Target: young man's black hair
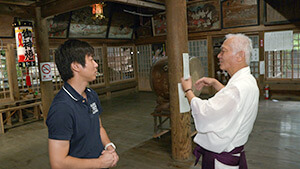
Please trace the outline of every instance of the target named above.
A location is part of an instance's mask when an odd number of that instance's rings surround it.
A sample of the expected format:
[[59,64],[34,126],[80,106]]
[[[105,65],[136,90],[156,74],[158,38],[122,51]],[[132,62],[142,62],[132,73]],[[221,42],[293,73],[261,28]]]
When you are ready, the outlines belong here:
[[65,82],[69,79],[73,77],[73,73],[71,69],[71,63],[75,62],[80,63],[84,68],[85,66],[85,57],[86,55],[90,56],[94,56],[94,51],[93,47],[86,42],[74,39],[69,39],[71,40],[68,40],[56,50],[55,55],[55,62],[57,66],[59,72],[62,78]]

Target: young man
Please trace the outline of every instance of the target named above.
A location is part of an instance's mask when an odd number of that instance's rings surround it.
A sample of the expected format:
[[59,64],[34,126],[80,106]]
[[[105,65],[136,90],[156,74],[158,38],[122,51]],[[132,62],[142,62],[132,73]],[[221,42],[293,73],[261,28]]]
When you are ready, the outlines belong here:
[[100,115],[102,112],[102,108],[97,93],[91,89],[87,87],[90,82],[96,79],[97,70],[98,64],[93,60],[94,50],[88,43],[77,40],[68,40],[57,49],[55,57],[56,64],[61,76],[64,81],[64,85],[57,95],[55,97],[51,105],[46,122],[49,134],[49,155],[50,163],[52,168],[107,168],[116,166],[119,158],[115,150],[115,146],[110,140],[101,122]]
[[245,169],[247,167],[244,149],[244,144],[246,143],[251,132],[257,115],[259,96],[259,90],[257,86],[256,80],[251,74],[249,66],[252,47],[252,42],[248,37],[242,34],[228,34],[223,44],[221,51],[218,56],[220,63],[220,68],[227,71],[231,77],[226,86],[223,86],[220,82],[215,79],[205,77],[198,80],[195,84],[196,89],[200,90],[205,86],[212,86],[218,91],[212,98],[205,100],[195,97],[191,89],[192,85],[191,79],[185,80],[181,80],[183,89],[191,105],[192,113],[195,123],[196,128],[198,132],[193,141],[198,144],[194,151],[197,162],[202,154],[202,168],[207,169],[235,169],[240,168]]

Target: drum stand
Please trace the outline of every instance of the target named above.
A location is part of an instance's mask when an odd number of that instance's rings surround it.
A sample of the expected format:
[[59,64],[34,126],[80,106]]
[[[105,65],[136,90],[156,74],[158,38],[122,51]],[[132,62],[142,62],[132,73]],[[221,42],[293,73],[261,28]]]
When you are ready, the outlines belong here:
[[[153,113],[150,114],[154,117],[154,131],[153,138],[158,138],[162,135],[170,131],[170,116],[169,103],[167,102],[163,104],[159,104],[155,109]],[[168,120],[169,122],[169,124],[165,124]]]
[[[155,109],[153,113],[151,113],[154,119],[154,131],[153,138],[159,138],[163,135],[170,131],[171,131],[171,126],[170,113],[169,102],[158,102],[158,104]],[[196,128],[192,128],[191,137],[194,137],[197,133],[198,132],[194,129]],[[191,125],[194,126],[194,122],[192,121],[191,120]],[[169,122],[169,124],[165,124],[167,123],[168,120]]]

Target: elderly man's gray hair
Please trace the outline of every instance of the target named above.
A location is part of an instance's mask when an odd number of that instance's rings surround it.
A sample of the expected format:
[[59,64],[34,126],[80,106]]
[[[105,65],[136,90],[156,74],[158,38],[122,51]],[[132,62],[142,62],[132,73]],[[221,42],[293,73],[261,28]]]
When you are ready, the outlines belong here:
[[253,47],[252,46],[252,40],[247,36],[243,34],[239,33],[240,34],[228,34],[225,36],[227,40],[228,39],[233,38],[232,43],[230,45],[233,50],[234,55],[235,54],[241,51],[243,51],[245,52],[245,56],[246,64],[249,65],[250,65],[250,55],[251,57]]

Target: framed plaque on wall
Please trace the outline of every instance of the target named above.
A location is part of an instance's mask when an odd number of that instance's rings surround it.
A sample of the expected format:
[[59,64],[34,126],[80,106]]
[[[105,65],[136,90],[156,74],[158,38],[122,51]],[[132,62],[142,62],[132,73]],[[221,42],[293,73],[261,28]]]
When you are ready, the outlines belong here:
[[[69,38],[106,38],[107,30],[108,26],[108,14],[103,13],[106,17],[103,19],[97,19],[92,13],[92,7],[86,7],[72,12],[72,14],[70,22],[69,34]],[[106,11],[108,10],[103,10]]]
[[258,25],[259,23],[259,9],[258,0],[238,0],[240,1],[234,0],[225,0],[221,2],[222,14],[222,21],[223,23],[222,27],[225,28],[239,27],[246,26]]
[[290,23],[291,21],[295,21],[300,20],[300,1],[298,0],[292,0],[278,1],[274,1],[266,0],[264,3],[264,24],[267,25],[279,24]]
[[47,19],[48,33],[49,37],[58,38],[65,38],[67,37],[67,33],[70,20],[70,12],[62,14],[61,14],[51,17]]
[[207,1],[195,1],[188,3],[187,8],[188,32],[192,32],[205,31],[213,30],[217,30],[221,28],[221,24],[220,5],[220,1],[218,0],[209,0]]
[[166,35],[167,31],[166,16],[164,12],[162,13],[160,13],[152,17],[152,24],[153,36],[155,36]]

